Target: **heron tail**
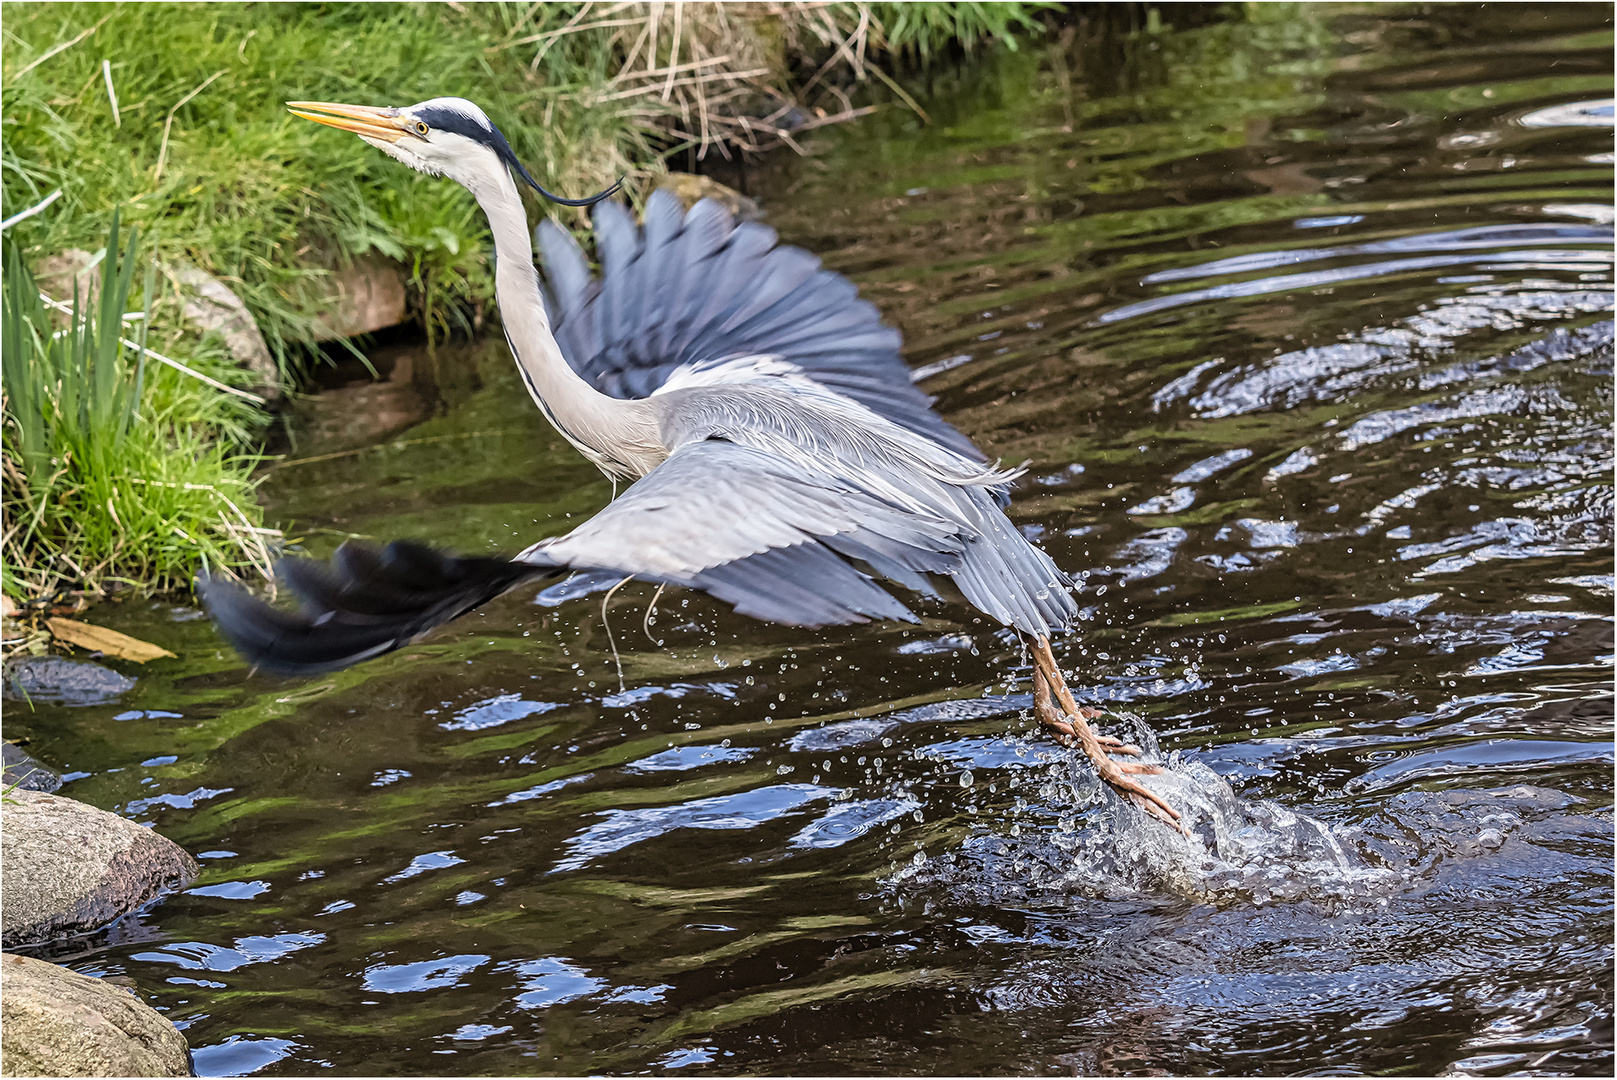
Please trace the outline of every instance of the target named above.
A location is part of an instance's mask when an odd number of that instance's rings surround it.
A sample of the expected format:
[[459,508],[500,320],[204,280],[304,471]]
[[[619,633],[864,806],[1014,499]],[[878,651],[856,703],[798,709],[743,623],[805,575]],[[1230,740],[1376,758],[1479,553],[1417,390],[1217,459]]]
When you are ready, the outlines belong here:
[[278,563],[278,580],[301,600],[298,611],[278,609],[253,597],[238,586],[215,577],[199,578],[198,589],[220,632],[252,666],[286,674],[312,674],[339,669],[402,647],[431,629],[467,613],[525,581],[567,572],[562,567],[488,557],[455,557],[412,542],[396,541],[381,549],[350,541],[339,548],[329,564],[289,558]]

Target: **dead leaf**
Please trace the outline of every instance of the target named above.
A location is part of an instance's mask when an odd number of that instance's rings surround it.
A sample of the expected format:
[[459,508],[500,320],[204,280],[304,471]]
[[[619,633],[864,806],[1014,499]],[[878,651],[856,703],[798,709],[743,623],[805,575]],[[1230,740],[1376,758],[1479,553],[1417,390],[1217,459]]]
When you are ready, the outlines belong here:
[[56,617],[45,621],[55,639],[88,650],[99,651],[110,656],[141,663],[160,657],[176,657],[174,653],[149,643],[109,629],[82,622]]

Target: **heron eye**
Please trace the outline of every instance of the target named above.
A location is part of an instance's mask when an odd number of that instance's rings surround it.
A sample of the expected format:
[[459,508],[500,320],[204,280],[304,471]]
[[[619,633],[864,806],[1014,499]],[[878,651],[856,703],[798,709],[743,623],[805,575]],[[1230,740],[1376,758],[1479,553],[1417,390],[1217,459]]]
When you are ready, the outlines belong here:
[[414,125],[414,130],[417,135],[424,138],[428,135],[429,127],[425,122],[417,120]]

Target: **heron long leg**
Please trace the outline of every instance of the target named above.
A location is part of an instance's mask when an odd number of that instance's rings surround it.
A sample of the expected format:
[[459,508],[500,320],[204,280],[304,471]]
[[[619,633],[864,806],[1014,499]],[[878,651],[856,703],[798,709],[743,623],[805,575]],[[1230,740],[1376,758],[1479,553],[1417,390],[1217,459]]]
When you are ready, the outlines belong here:
[[[1083,746],[1076,726],[1064,718],[1056,703],[1056,696],[1042,671],[1036,666],[1033,675],[1035,694],[1034,704],[1036,717],[1064,744],[1075,748]],[[1142,750],[1117,738],[1089,730],[1091,734],[1107,753],[1134,756],[1142,754]],[[1098,709],[1079,707],[1077,714],[1081,722],[1101,714]]]
[[1034,708],[1037,719],[1064,745],[1083,750],[1090,759],[1101,779],[1145,812],[1184,834],[1179,812],[1163,799],[1128,776],[1161,773],[1160,767],[1143,763],[1114,761],[1108,754],[1140,755],[1140,749],[1114,738],[1098,735],[1087,721],[1099,714],[1098,710],[1080,708],[1073,699],[1051,651],[1047,638],[1042,635],[1028,639],[1034,660]]

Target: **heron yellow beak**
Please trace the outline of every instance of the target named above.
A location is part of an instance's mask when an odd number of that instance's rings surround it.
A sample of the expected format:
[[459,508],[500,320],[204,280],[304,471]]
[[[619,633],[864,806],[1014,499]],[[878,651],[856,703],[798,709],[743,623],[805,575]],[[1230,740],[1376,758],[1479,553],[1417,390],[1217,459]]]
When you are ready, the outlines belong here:
[[396,143],[408,133],[403,126],[408,122],[399,117],[397,109],[392,108],[305,101],[286,102],[288,109],[298,117],[374,139]]

